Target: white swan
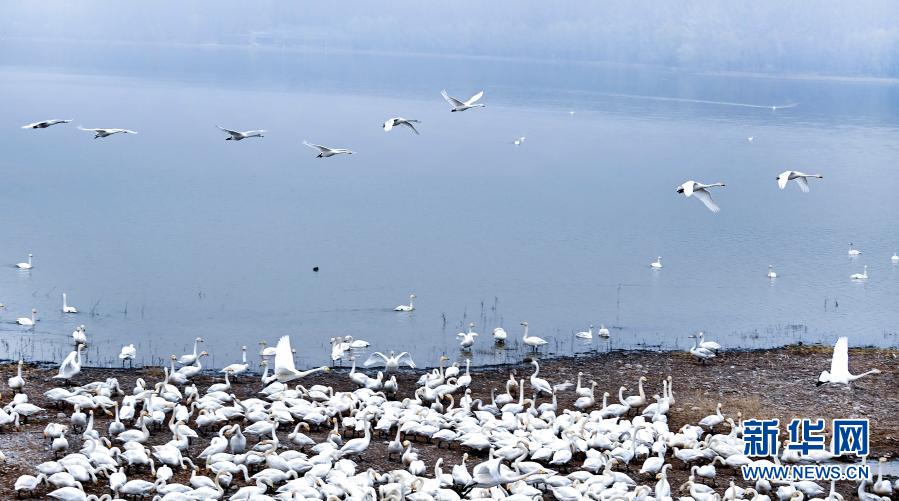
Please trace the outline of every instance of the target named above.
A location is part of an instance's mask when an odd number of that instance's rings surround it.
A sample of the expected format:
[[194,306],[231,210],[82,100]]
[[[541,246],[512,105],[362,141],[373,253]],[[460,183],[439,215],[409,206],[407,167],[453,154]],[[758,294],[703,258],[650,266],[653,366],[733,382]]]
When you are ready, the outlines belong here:
[[795,180],[801,191],[806,193],[809,192],[809,186],[807,180],[809,178],[817,178],[822,180],[823,176],[819,174],[807,174],[797,171],[787,170],[778,175],[777,180],[778,185],[781,190],[785,189],[786,186],[790,180]]
[[348,149],[340,148],[332,148],[316,144],[310,143],[304,140],[303,144],[311,148],[316,149],[319,151],[317,158],[325,158],[341,154],[346,154],[350,155],[356,153]]
[[771,279],[777,278],[777,273],[773,270],[773,265],[769,265],[768,268],[767,276],[770,280]]
[[139,134],[135,131],[125,129],[111,128],[107,129],[101,128],[83,128],[82,126],[78,126],[79,130],[94,132],[94,139],[100,138],[104,138],[112,135],[120,133],[129,134]]
[[126,359],[131,367],[133,363],[133,360],[136,356],[136,349],[133,344],[128,344],[130,345],[122,346],[119,357],[122,361],[123,367]]
[[228,129],[222,127],[217,125],[216,127],[230,135],[225,140],[239,141],[247,138],[251,138],[255,137],[262,138],[266,130],[237,131]]
[[81,358],[80,354],[84,344],[78,344],[75,351],[70,352],[66,357],[61,364],[57,375],[52,377],[59,379],[69,380],[81,372]]
[[854,248],[854,245],[851,241],[849,244],[849,248],[848,255],[851,256],[858,256],[862,253],[860,251]]
[[817,381],[818,386],[828,383],[833,384],[843,384],[848,385],[853,381],[870,374],[879,374],[881,371],[875,368],[858,375],[854,375],[849,372],[848,359],[848,338],[844,336],[838,339],[834,347],[830,371],[824,370],[820,375]]
[[529,322],[525,321],[520,323],[524,328],[523,338],[522,339],[525,344],[532,347],[534,351],[535,350],[544,345],[549,343],[545,340],[536,336],[528,336],[528,323]]
[[720,212],[720,209],[712,199],[708,189],[714,187],[725,187],[724,183],[703,184],[692,180],[690,180],[677,187],[677,193],[681,193],[688,197],[694,196],[702,202],[708,209],[714,213]]
[[867,269],[867,265],[864,265],[862,273],[855,273],[851,275],[850,274],[850,279],[855,280],[866,280],[870,277],[868,277]]
[[693,346],[688,350],[692,355],[700,359],[704,363],[705,359],[710,359],[716,357],[715,353],[708,349],[701,347],[697,346],[697,336],[692,335],[688,337],[694,339]]
[[236,376],[244,373],[248,370],[249,366],[246,360],[246,346],[242,346],[242,363],[237,363],[231,364],[223,368],[220,372],[226,373],[230,373],[231,375]]
[[22,392],[25,385],[25,381],[22,375],[23,361],[21,358],[18,362],[17,375],[9,378],[8,383],[9,388],[15,393]]
[[898,255],[895,251],[893,255],[891,258],[890,257],[892,263],[895,264],[899,263],[899,253]]
[[31,253],[29,253],[27,262],[17,263],[16,266],[17,268],[22,269],[29,270],[33,268],[32,260],[33,256]]
[[398,368],[401,363],[407,365],[411,368],[417,368],[411,356],[408,352],[403,352],[396,356],[394,351],[390,351],[389,356],[379,352],[372,353],[363,365],[366,367],[377,365],[383,365],[386,367],[386,371],[389,372]]
[[656,261],[652,262],[650,265],[651,268],[656,269],[662,269],[663,267],[661,260],[661,257],[659,256]]
[[47,128],[53,125],[60,124],[69,123],[73,121],[70,119],[49,119],[51,120],[46,120],[32,123],[25,125],[20,128],[25,129],[40,129]]
[[420,120],[410,119],[406,119],[402,117],[395,117],[388,120],[384,122],[383,127],[384,131],[388,132],[394,128],[400,126],[400,125],[408,127],[414,134],[419,135],[419,131],[414,127],[413,123],[420,123]]
[[604,338],[608,338],[610,337],[610,333],[609,329],[604,326],[604,324],[601,324],[600,328],[598,331],[598,336]]
[[475,325],[473,322],[469,324],[468,332],[461,332],[457,334],[457,337],[461,337],[460,342],[460,348],[467,350],[471,348],[475,341],[475,337],[477,337],[478,333],[471,331]]
[[33,327],[37,321],[35,317],[37,310],[33,308],[31,311],[31,317],[20,317],[16,319],[16,324],[28,327]]
[[698,334],[698,347],[717,353],[721,348],[720,344],[716,342],[712,341],[705,341],[704,336],[704,332],[700,331]]
[[72,334],[73,340],[76,344],[87,344],[86,329],[84,325],[80,325],[74,330]]
[[283,383],[307,376],[314,373],[323,371],[327,372],[331,371],[329,367],[320,367],[305,371],[301,371],[297,370],[294,363],[293,354],[290,343],[289,336],[282,336],[279,340],[275,357],[275,361],[274,378]]
[[512,144],[516,145],[514,146],[519,146],[523,144],[527,138],[523,136],[521,136],[513,141]]
[[588,331],[584,331],[578,332],[574,335],[578,338],[585,339],[592,339],[593,337],[593,332],[594,326],[591,324]]
[[178,360],[179,364],[186,365],[192,364],[197,359],[198,355],[198,343],[204,342],[204,339],[200,337],[197,337],[194,344],[193,353],[191,354],[182,355]]
[[344,337],[344,342],[349,343],[350,349],[361,349],[366,348],[370,346],[370,342],[360,339],[355,339],[351,336],[348,335]]
[[493,337],[495,341],[504,341],[506,340],[508,335],[506,331],[501,327],[498,327],[493,330]]
[[63,303],[62,311],[65,313],[78,313],[78,310],[73,306],[68,305],[67,302],[67,295],[66,293],[62,293]]
[[461,101],[448,95],[447,91],[442,89],[441,94],[446,101],[452,106],[451,112],[459,112],[467,110],[471,108],[480,107],[485,107],[485,105],[481,103],[475,103],[483,97],[485,91],[481,91],[474,95],[466,101]]
[[394,308],[394,311],[403,312],[410,312],[414,310],[414,300],[417,296],[414,294],[410,294],[409,299],[409,305],[400,305]]
[[535,371],[530,377],[530,382],[537,395],[543,393],[550,395],[554,393],[553,389],[547,380],[538,377],[539,373],[539,364],[536,359],[530,362],[534,365]]

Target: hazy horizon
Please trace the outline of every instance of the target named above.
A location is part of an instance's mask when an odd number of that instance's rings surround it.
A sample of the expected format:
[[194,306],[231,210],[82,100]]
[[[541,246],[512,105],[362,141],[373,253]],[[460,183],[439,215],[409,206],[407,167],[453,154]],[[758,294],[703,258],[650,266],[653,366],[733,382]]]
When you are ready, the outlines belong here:
[[17,39],[144,43],[219,44],[282,48],[311,47],[351,50],[590,61],[655,65],[689,70],[888,77],[899,77],[899,3],[875,0],[858,3],[798,1],[788,3],[769,1],[727,5],[710,1],[648,2],[582,2],[547,5],[537,1],[476,3],[470,1],[455,3],[451,14],[430,4],[402,1],[386,5],[355,1],[332,4],[282,4],[268,0],[249,4],[229,0],[212,2],[133,4],[79,0],[35,3],[16,0],[0,5],[0,14],[6,21],[0,28],[0,40]]

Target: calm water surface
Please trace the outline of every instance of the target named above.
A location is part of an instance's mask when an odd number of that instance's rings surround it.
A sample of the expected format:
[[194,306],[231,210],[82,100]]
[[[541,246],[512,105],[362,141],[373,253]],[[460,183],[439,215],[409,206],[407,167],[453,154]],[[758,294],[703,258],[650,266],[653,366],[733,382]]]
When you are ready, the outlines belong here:
[[[79,323],[87,325],[90,364],[114,364],[121,344],[135,343],[142,364],[190,351],[194,336],[204,336],[212,367],[238,360],[242,344],[254,354],[259,342],[290,333],[300,366],[327,364],[330,336],[349,335],[372,342],[372,350],[409,350],[421,365],[435,364],[441,353],[460,358],[456,333],[472,321],[480,335],[471,359],[475,365],[519,360],[522,319],[558,353],[637,347],[686,349],[689,335],[699,329],[729,348],[765,347],[800,341],[829,343],[846,334],[854,345],[896,346],[899,327],[899,269],[888,259],[899,248],[896,161],[899,156],[899,85],[888,83],[684,75],[664,71],[610,66],[389,55],[222,49],[113,47],[100,54],[91,47],[17,47],[7,40],[0,63],[1,174],[5,233],[0,250],[0,357],[59,361],[72,347],[71,332]],[[723,210],[717,215],[674,191],[686,179],[728,183],[713,195]],[[786,168],[823,173],[826,179],[811,181],[811,193],[776,189],[775,176]],[[443,88],[463,99],[484,87],[487,108],[451,114],[438,93]],[[421,119],[422,136],[382,131],[379,124],[392,115]],[[215,126],[269,130],[264,139],[227,142]],[[352,156],[317,159],[303,139],[358,151]],[[612,328],[611,341],[586,343],[572,337],[591,323]],[[141,134],[94,140],[77,126],[137,129]],[[21,124],[52,117],[76,119],[72,124],[38,131],[18,129]],[[507,346],[495,349],[489,334],[498,325],[511,332]],[[40,320],[32,332],[14,324],[34,307]],[[413,292],[418,296],[414,314],[391,312]],[[13,266],[34,252],[35,269],[24,273]],[[83,313],[61,314],[61,292]],[[848,280],[867,263],[871,279],[862,284]],[[846,257],[850,240],[863,252],[859,258]],[[659,255],[666,267],[655,273],[647,266]],[[773,264],[780,278],[766,279],[767,265]],[[510,144],[519,135],[528,139],[520,148]],[[769,105],[799,104],[772,112]]]

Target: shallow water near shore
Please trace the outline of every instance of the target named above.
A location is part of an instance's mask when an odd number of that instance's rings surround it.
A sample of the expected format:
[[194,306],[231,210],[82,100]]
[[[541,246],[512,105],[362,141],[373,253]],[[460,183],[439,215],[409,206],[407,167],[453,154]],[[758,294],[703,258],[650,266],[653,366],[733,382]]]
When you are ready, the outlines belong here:
[[[798,342],[830,344],[842,334],[854,345],[897,346],[899,271],[888,259],[899,246],[896,228],[897,85],[890,83],[686,75],[616,66],[362,54],[132,46],[108,48],[130,57],[97,57],[88,48],[26,47],[2,40],[0,98],[11,133],[0,135],[0,170],[6,179],[0,209],[10,218],[0,256],[0,358],[58,361],[71,349],[71,332],[79,323],[88,326],[87,365],[116,365],[120,345],[135,343],[140,365],[192,350],[193,337],[204,336],[211,368],[238,361],[243,344],[255,359],[258,341],[290,334],[299,366],[328,364],[329,337],[347,334],[373,343],[368,351],[410,351],[421,366],[435,365],[441,353],[476,365],[516,362],[528,353],[520,342],[522,320],[549,343],[543,351],[559,355],[624,348],[686,349],[689,335],[700,329],[727,348],[760,348]],[[723,210],[717,215],[673,192],[686,179],[728,183],[713,195]],[[463,96],[484,88],[487,108],[450,114],[438,91]],[[822,173],[806,195],[792,185],[780,192],[773,178],[787,168]],[[384,119],[399,115],[422,120],[420,136],[379,129]],[[264,139],[226,142],[215,126],[269,130]],[[358,151],[352,157],[317,159],[302,139]],[[77,126],[134,128],[140,135],[93,140]],[[471,354],[460,355],[456,333],[471,321],[480,335]],[[74,118],[73,124],[38,131],[17,129],[18,125],[49,117]],[[610,327],[611,339],[585,342],[573,336],[591,324]],[[34,331],[14,325],[34,307],[40,312]],[[419,297],[412,314],[391,312],[413,292]],[[499,325],[510,333],[506,346],[495,347],[489,333]],[[62,291],[82,312],[76,316],[60,313]],[[31,251],[36,257],[31,272],[13,268]],[[253,67],[254,79],[236,81],[233,68]],[[867,263],[871,279],[861,284],[848,280]],[[661,255],[665,268],[655,273],[647,265]],[[848,242],[854,242],[863,255],[847,258]],[[771,263],[780,277],[764,277]],[[510,142],[526,135],[522,147]]]

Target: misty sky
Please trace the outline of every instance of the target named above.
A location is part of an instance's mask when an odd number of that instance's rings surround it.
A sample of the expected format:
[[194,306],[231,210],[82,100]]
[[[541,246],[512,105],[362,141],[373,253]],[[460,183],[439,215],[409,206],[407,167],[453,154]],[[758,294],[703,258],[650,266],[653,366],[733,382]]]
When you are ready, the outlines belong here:
[[45,1],[9,0],[0,4],[0,35],[4,38],[55,38],[99,41],[208,44],[213,43],[291,47],[308,46],[385,51],[446,53],[489,56],[587,60],[677,66],[685,69],[862,76],[899,76],[899,2],[887,0],[840,1],[826,0],[723,2],[717,0],[548,2],[541,0],[437,3],[412,0],[373,2],[367,0],[326,2],[238,1],[233,0],[134,2],[73,0]]

